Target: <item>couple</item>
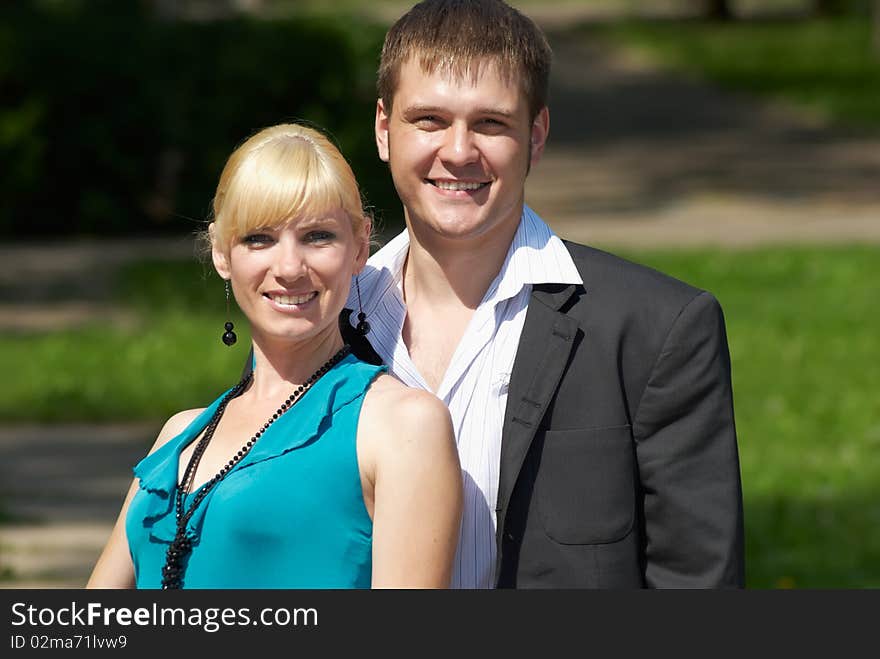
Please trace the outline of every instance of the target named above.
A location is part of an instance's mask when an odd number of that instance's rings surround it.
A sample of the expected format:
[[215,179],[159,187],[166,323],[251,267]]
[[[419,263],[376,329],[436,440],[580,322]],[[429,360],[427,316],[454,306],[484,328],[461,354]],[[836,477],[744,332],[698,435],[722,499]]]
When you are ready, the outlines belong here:
[[589,247],[562,242],[524,202],[524,179],[541,157],[550,128],[546,97],[551,55],[546,39],[531,21],[499,0],[425,0],[399,19],[386,35],[379,71],[375,137],[404,207],[407,229],[367,261],[370,228],[350,168],[323,136],[300,126],[276,126],[251,137],[229,158],[218,187],[210,236],[214,263],[252,325],[253,359],[242,380],[206,409],[183,412],[167,421],[152,452],[141,463],[115,528],[88,584],[93,587],[378,587],[535,588],[741,587],[744,583],[742,502],[726,336],[720,307],[710,294]]

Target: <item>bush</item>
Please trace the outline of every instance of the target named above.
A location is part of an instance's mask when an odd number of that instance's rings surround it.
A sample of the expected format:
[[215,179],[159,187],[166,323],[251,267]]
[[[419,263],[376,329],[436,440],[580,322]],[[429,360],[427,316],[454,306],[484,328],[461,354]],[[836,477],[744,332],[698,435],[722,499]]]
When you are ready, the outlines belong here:
[[314,18],[298,18],[272,22],[246,18],[205,21],[167,21],[131,2],[6,3],[0,11],[0,84],[10,102],[0,109],[0,156],[5,164],[0,186],[0,235],[13,237],[177,233],[192,231],[206,217],[221,168],[235,146],[260,128],[285,121],[304,120],[326,130],[352,164],[369,202],[380,210],[399,208],[386,169],[376,156],[372,133],[375,67],[383,33],[382,28]]

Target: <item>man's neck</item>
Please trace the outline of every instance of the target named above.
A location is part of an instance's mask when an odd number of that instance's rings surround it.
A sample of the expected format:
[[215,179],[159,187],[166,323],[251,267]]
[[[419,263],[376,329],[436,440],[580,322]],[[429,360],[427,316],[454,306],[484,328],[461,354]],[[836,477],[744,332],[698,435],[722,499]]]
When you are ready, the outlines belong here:
[[519,223],[511,221],[498,231],[468,240],[443,240],[436,236],[424,236],[410,227],[410,245],[403,275],[403,288],[407,314],[402,330],[402,338],[413,362],[432,392],[437,393],[453,356],[476,309],[483,299],[489,287],[501,270]]
[[518,226],[518,221],[500,231],[471,240],[445,240],[432,237],[425,238],[409,228],[410,244],[404,271],[403,282],[404,295],[408,306],[416,300],[435,306],[462,306],[472,310],[476,309],[502,268]]

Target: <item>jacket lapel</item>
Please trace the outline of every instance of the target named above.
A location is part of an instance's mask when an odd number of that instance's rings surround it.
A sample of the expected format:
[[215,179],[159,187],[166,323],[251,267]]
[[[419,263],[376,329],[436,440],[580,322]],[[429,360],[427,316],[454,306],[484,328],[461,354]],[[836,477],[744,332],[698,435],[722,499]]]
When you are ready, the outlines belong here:
[[503,427],[497,507],[498,516],[496,534],[499,541],[504,523],[504,514],[524,460],[539,424],[558,385],[570,355],[579,326],[577,321],[560,311],[572,297],[584,289],[578,285],[534,285],[528,308],[510,379],[508,398]]

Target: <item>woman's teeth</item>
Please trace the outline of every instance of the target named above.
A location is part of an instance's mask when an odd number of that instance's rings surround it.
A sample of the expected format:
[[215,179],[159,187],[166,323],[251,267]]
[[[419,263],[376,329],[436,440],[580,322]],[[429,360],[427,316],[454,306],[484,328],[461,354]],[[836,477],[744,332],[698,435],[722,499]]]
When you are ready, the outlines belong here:
[[316,291],[308,294],[296,296],[286,295],[276,295],[271,298],[276,303],[284,305],[296,305],[303,304],[314,298],[317,294]]

